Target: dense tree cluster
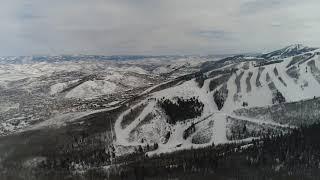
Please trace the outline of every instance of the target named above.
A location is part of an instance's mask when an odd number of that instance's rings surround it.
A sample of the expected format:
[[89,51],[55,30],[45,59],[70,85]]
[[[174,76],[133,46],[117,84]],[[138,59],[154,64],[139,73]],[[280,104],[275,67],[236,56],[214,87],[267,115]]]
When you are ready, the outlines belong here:
[[288,68],[289,67],[299,62],[305,58],[307,58],[303,55],[298,55],[300,56],[296,56],[292,58],[292,59],[286,67]]
[[183,138],[186,139],[192,134],[195,132],[196,128],[195,129],[195,125],[193,122],[192,125],[186,129],[183,133]]
[[62,147],[59,153],[55,154],[48,152],[42,155],[46,157],[46,160],[40,163],[39,166],[42,169],[54,169],[59,170],[78,171],[82,171],[87,170],[91,168],[99,167],[117,163],[122,162],[130,161],[131,159],[135,159],[135,157],[142,155],[147,152],[156,150],[159,146],[158,143],[140,145],[136,147],[134,153],[133,153],[119,157],[116,156],[115,151],[115,146],[111,145],[106,146],[103,141],[103,138],[107,138],[100,136],[87,137],[74,137],[74,141],[69,145]]
[[271,60],[273,61],[265,60],[267,61],[263,61],[259,62],[256,66],[255,64],[255,67],[267,66],[268,65],[275,64],[283,62],[283,60]]
[[165,99],[163,98],[157,101],[158,105],[163,109],[168,117],[169,117],[167,121],[171,124],[174,124],[179,121],[183,121],[187,119],[195,118],[196,117],[201,116],[203,110],[204,104],[200,101],[197,98],[193,97],[189,99],[185,99],[178,97],[176,97],[173,101],[169,99]]
[[274,104],[278,103],[282,103],[286,102],[286,99],[285,98],[280,91],[276,90],[275,94],[274,92],[274,97],[272,99],[272,103]]
[[287,87],[287,85],[285,81],[279,76],[278,78],[281,83],[286,87]]
[[247,78],[246,76],[246,80],[247,90],[246,88],[247,93],[251,92],[251,88],[252,90],[251,86],[251,82],[250,81],[253,75],[253,72],[249,72]]
[[290,77],[295,79],[295,80],[299,79],[300,73],[299,74],[299,69],[295,66],[293,66],[289,68],[286,72]]
[[266,81],[269,82],[271,81],[271,78],[268,72],[267,71],[266,77]]
[[224,86],[217,91],[214,92],[213,97],[214,95],[214,100],[218,108],[218,110],[221,110],[223,107],[228,95],[228,91],[226,83]]
[[208,124],[205,128],[198,129],[200,130],[196,132],[195,135],[192,136],[191,140],[192,144],[205,144],[210,143],[211,139],[212,141],[213,131],[213,127],[209,127],[212,126]]
[[237,74],[235,81],[235,82],[237,89],[237,93],[240,93],[241,91],[241,81],[243,74],[244,76],[244,71],[240,72],[240,74]]
[[262,125],[255,123],[245,121],[229,117],[227,119],[229,123],[227,125],[228,130],[227,133],[227,139],[230,140],[239,140],[248,138],[253,137],[262,137],[268,135],[274,136],[282,133],[286,133],[290,132],[290,129],[282,128],[274,126],[268,125]]
[[207,76],[203,74],[200,75],[195,78],[195,80],[197,83],[199,88],[202,88],[204,84],[204,82],[207,78]]
[[258,74],[256,80],[256,87],[262,87],[260,80],[261,75],[262,73],[265,69],[265,67],[259,67],[258,70]]
[[105,143],[107,141],[111,138],[109,134],[105,134],[91,136],[88,136],[87,134],[77,137],[73,137],[74,140],[69,144],[61,147],[59,152],[55,154],[50,152],[45,152],[44,156],[48,158],[40,165],[42,168],[66,169],[70,171],[80,169],[85,169],[90,167],[94,167],[106,165],[111,163],[112,159],[115,158],[115,149],[112,145],[106,146]]
[[209,77],[212,78],[220,75],[231,74],[235,73],[239,70],[237,68],[231,67],[233,68],[229,68],[221,70],[216,70],[212,71],[209,73]]
[[274,71],[275,76],[278,76],[279,74],[279,73],[276,67],[275,67],[273,71]]
[[148,104],[143,103],[141,104],[136,107],[132,109],[130,109],[129,113],[128,113],[123,116],[123,120],[121,122],[121,127],[124,128],[127,126],[137,118],[146,106]]
[[281,134],[276,136],[266,136],[259,142],[254,142],[254,145],[242,154],[245,154],[249,166],[260,167],[266,167],[269,169],[273,169],[274,171],[299,177],[299,176],[304,177],[301,179],[317,179],[320,175],[318,170],[320,167],[320,135],[320,124],[315,124],[308,127],[302,127],[293,131],[292,133],[285,135]]
[[226,83],[229,79],[231,75],[232,74],[225,74],[217,78],[211,80],[209,84],[209,90],[212,91],[216,89],[216,88],[224,83]]

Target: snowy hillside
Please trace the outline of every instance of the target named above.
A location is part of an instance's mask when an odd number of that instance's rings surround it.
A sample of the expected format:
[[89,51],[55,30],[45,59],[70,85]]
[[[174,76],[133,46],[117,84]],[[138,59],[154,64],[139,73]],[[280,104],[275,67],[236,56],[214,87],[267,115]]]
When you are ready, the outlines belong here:
[[[290,120],[292,114],[299,107],[291,103],[300,102],[302,108],[318,108],[318,97],[320,97],[320,58],[319,51],[312,49],[308,52],[306,47],[300,45],[283,49],[277,60],[273,60],[250,57],[238,56],[221,60],[213,63],[216,67],[209,63],[209,68],[203,67],[201,71],[190,76],[194,78],[183,78],[164,89],[150,93],[147,98],[125,112],[118,119],[115,124],[116,142],[117,146],[133,146],[151,144],[155,143],[159,144],[159,149],[153,153],[168,152],[186,148],[207,146],[213,144],[228,143],[237,140],[245,141],[261,136],[264,131],[276,133],[286,132],[296,125],[308,124],[312,122],[296,122],[299,120]],[[258,108],[275,112],[280,113],[279,109],[285,109],[286,113],[279,119]],[[320,117],[319,111],[313,111],[312,117]],[[193,111],[194,116],[186,116],[186,111]],[[253,113],[257,110],[263,113],[259,114]],[[178,111],[184,111],[184,114],[179,114]],[[172,113],[170,109],[177,109]],[[297,50],[301,51],[296,55]],[[197,114],[200,108],[201,113]]]

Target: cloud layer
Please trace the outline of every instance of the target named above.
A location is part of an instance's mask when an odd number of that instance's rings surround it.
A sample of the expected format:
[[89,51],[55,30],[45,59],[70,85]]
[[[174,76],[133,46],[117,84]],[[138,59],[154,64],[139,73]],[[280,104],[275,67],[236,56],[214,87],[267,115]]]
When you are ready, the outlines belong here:
[[124,54],[151,54],[155,55],[166,54],[214,54],[248,52],[259,52],[281,47],[293,43],[303,43],[313,46],[320,46],[320,39],[317,35],[320,31],[320,14],[318,9],[320,1],[316,0],[303,1],[299,0],[231,0],[226,1],[208,0],[120,0],[25,0],[11,0],[2,3],[0,10],[0,20],[2,24],[0,30],[0,55],[63,54],[103,54],[107,55]]

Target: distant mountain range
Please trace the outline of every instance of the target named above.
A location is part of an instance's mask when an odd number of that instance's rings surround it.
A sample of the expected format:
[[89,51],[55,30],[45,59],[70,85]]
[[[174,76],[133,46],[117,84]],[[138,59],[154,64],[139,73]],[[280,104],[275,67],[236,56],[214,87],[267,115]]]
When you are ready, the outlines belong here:
[[276,59],[289,57],[297,55],[311,51],[318,49],[319,48],[308,47],[301,44],[293,44],[295,45],[291,45],[279,50],[274,51],[266,54],[262,54],[264,55],[260,56],[266,59]]

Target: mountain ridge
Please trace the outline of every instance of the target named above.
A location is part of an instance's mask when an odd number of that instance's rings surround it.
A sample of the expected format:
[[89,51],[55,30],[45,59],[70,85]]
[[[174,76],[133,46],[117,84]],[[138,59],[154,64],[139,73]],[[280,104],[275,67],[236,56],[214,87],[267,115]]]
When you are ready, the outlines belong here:
[[288,57],[293,56],[299,55],[304,53],[318,49],[319,48],[313,47],[309,47],[302,44],[294,44],[290,45],[281,49],[277,50],[261,55],[261,57],[265,58],[266,59],[279,59]]

